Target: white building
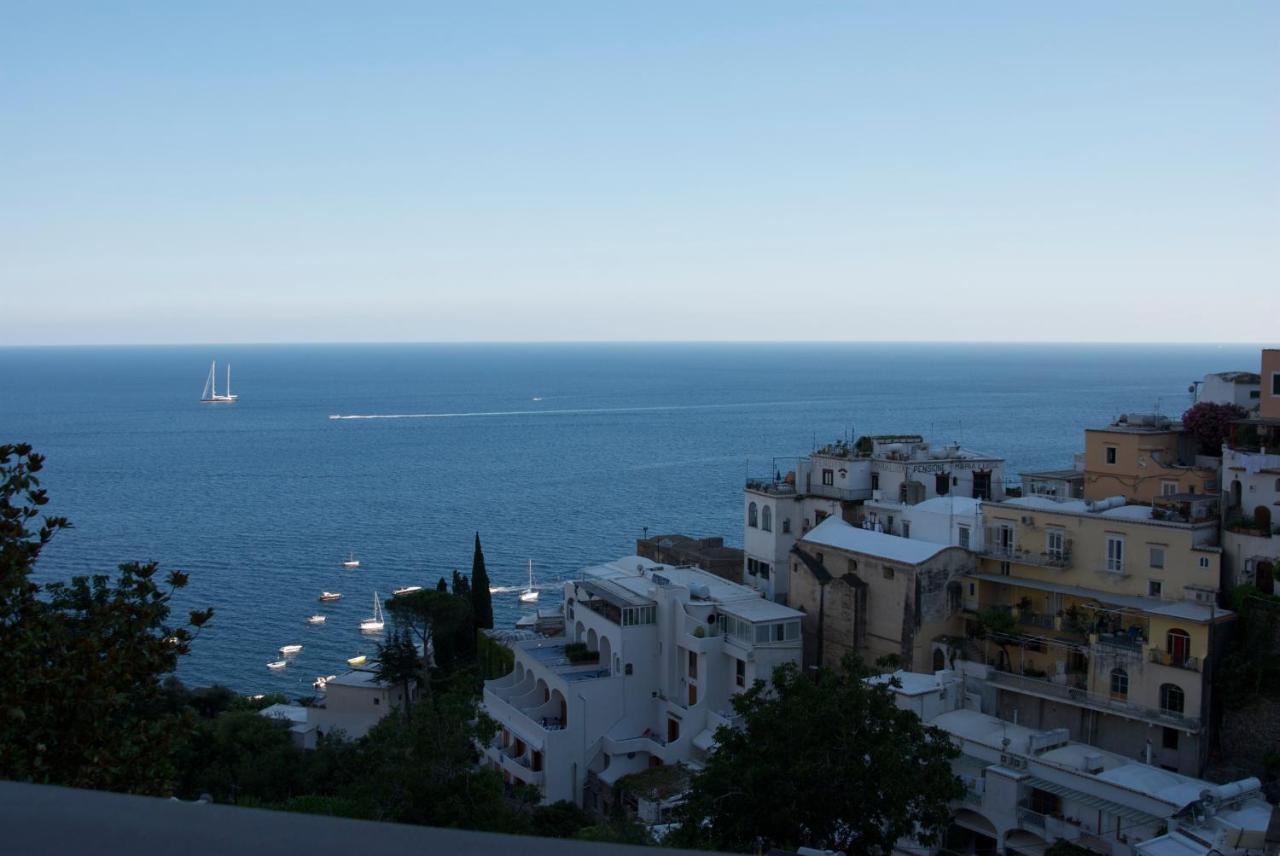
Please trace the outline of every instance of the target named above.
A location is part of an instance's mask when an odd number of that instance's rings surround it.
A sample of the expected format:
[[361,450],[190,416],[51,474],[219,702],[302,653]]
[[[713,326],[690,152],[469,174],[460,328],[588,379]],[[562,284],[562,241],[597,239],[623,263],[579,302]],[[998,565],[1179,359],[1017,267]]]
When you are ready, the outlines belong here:
[[508,780],[539,787],[546,802],[568,799],[582,805],[588,785],[609,787],[621,777],[656,765],[683,762],[696,767],[711,747],[713,730],[732,721],[730,698],[760,680],[767,680],[776,665],[801,662],[800,613],[760,597],[758,592],[699,569],[658,564],[638,556],[586,569],[580,579],[564,583],[565,637],[516,642],[513,673],[485,684],[482,706],[501,728],[485,752],[485,760]]
[[1207,374],[1202,381],[1192,383],[1195,403],[1208,402],[1223,404],[1236,404],[1250,411],[1258,407],[1260,394],[1260,374],[1246,371],[1231,371]]
[[957,546],[977,552],[982,551],[984,530],[981,500],[963,496],[941,496],[913,505],[895,501],[873,500],[865,504],[859,525],[865,528],[940,545]]
[[[916,712],[924,721],[947,732],[963,754],[952,764],[968,791],[954,806],[953,824],[973,838],[979,852],[1041,854],[1058,839],[1098,852],[1120,856],[1230,856],[1263,850],[1272,808],[1262,797],[1257,778],[1219,785],[1156,767],[1137,758],[1120,755],[1069,740],[1065,729],[1039,731],[981,713],[984,666],[963,663],[966,669],[932,674],[896,673],[900,686],[894,689],[899,707]],[[899,849],[915,852],[932,852],[915,844]]]
[[[327,680],[321,693],[312,705],[276,704],[263,709],[260,714],[265,717],[288,722],[295,744],[304,749],[314,749],[318,736],[342,734],[346,739],[353,740],[364,736],[380,721],[403,705],[404,691],[403,686],[382,684],[374,671],[369,669],[355,669]],[[416,701],[419,692],[415,681],[409,685],[410,701]]]
[[1004,497],[1004,460],[953,445],[932,445],[918,435],[884,435],[863,437],[851,444],[840,440],[795,461],[794,467],[784,473],[776,460],[767,477],[747,479],[744,497],[744,581],[777,602],[786,602],[788,591],[788,556],[797,539],[829,516],[839,516],[856,523],[862,503],[881,502],[912,506],[942,496],[998,500]]

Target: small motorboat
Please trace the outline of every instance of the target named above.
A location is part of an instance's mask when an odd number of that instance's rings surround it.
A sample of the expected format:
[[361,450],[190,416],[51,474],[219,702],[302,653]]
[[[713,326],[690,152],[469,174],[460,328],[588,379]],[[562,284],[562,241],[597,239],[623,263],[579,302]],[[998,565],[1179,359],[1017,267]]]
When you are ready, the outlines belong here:
[[399,596],[406,595],[423,590],[422,586],[408,586],[400,588],[394,590],[393,596]]
[[326,602],[339,601],[342,597],[342,593],[324,591],[319,598],[320,601]]
[[300,644],[289,644],[291,645],[280,646],[279,653],[283,656],[287,656],[294,655],[300,652],[304,647]]
[[357,667],[363,665],[367,662],[367,655],[358,655],[347,660],[348,665],[352,667]]
[[324,624],[327,618],[328,617],[322,614],[315,614],[307,617],[307,623],[314,625]]
[[282,670],[287,666],[287,662],[283,659],[267,663],[267,668],[273,670]]
[[333,680],[337,675],[330,675],[328,676],[318,676],[313,683],[313,686],[316,690],[325,691],[328,681]]
[[360,562],[355,556],[353,551],[347,560],[342,561],[342,566],[345,568],[352,569],[360,567]]
[[373,601],[374,613],[372,617],[364,619],[360,623],[360,631],[366,633],[379,633],[383,631],[384,627],[384,618],[380,599],[379,599],[376,590],[373,595]]

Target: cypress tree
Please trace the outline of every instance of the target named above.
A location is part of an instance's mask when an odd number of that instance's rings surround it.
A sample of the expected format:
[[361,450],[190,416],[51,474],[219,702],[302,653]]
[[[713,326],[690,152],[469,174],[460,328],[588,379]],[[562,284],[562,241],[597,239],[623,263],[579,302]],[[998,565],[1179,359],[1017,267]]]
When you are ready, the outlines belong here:
[[490,584],[478,532],[476,532],[474,545],[473,564],[471,579],[471,597],[474,620],[478,628],[489,629],[493,627],[493,614]]
[[448,592],[448,585],[444,577],[440,577],[436,587],[437,591],[442,592]]

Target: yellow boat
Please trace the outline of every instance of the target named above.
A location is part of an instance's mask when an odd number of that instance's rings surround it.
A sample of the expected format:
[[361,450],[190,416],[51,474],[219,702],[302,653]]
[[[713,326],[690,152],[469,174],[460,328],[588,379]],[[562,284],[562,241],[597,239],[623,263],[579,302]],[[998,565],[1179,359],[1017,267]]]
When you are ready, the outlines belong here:
[[348,659],[347,661],[350,666],[357,667],[366,663],[367,659],[367,655],[360,655]]

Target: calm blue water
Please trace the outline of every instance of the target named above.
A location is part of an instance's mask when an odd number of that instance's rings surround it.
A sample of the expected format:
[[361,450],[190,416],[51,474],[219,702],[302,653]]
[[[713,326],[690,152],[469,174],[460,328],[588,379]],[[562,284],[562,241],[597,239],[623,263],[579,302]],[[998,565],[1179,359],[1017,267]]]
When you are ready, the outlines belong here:
[[[743,477],[771,472],[771,455],[794,455],[845,433],[916,432],[1006,456],[1010,470],[1068,466],[1085,428],[1127,409],[1182,413],[1189,383],[1210,371],[1256,368],[1257,347],[1175,346],[666,345],[412,346],[407,345],[0,349],[0,441],[29,441],[49,457],[44,480],[53,497],[49,511],[71,517],[77,528],[61,535],[42,557],[42,576],[101,572],[124,560],[151,560],[193,572],[183,606],[214,606],[217,614],[181,670],[187,682],[301,693],[316,675],[337,672],[347,657],[373,650],[356,625],[370,610],[371,593],[409,584],[430,585],[456,567],[469,572],[473,531],[480,530],[494,584],[520,584],[530,557],[544,583],[629,551],[642,531],[721,535],[740,545]],[[201,405],[197,400],[212,357],[233,363],[236,406]],[[305,649],[282,674],[265,670],[280,644],[302,643]],[[508,626],[520,613],[515,593],[494,596],[498,622]],[[426,418],[329,420],[330,414],[439,414]],[[322,589],[343,591],[344,602],[320,605],[316,599]],[[303,618],[317,610],[330,615],[326,627],[307,627]],[[357,572],[339,566],[350,549],[363,561]]]

